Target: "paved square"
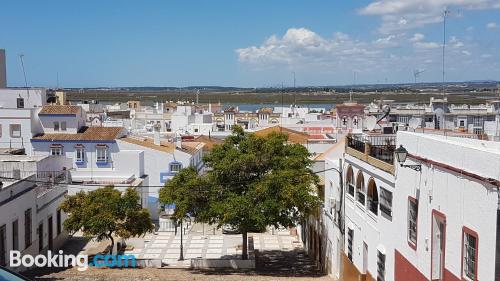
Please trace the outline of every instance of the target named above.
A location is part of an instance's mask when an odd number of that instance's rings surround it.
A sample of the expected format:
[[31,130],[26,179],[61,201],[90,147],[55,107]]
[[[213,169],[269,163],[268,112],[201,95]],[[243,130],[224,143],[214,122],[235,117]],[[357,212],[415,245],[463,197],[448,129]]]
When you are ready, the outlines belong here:
[[[158,235],[148,235],[145,239],[145,244],[144,248],[136,248],[125,253],[135,255],[137,258],[162,260],[163,263],[173,267],[182,267],[190,265],[190,259],[195,258],[201,258],[214,259],[229,258],[242,254],[242,236],[238,235],[208,234],[201,237],[201,233],[183,234],[184,257],[186,261],[178,261],[181,243],[180,232],[176,235],[173,233],[161,233]],[[255,257],[254,250],[269,251],[279,250],[288,251],[292,250],[298,246],[301,247],[301,244],[297,237],[288,235],[287,233],[277,233],[274,235],[268,233],[249,234],[249,257]]]

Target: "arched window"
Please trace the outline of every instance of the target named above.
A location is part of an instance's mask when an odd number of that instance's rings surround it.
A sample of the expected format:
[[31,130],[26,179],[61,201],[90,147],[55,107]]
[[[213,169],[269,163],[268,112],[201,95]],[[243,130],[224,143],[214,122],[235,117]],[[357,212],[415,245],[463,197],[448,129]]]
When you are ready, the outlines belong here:
[[352,167],[349,165],[347,169],[346,177],[346,181],[347,193],[352,196],[354,197],[355,184],[354,180],[354,176]]
[[368,181],[367,196],[367,202],[368,208],[373,214],[378,215],[378,207],[379,201],[376,183],[375,182],[373,178],[370,178],[369,183]]
[[361,171],[359,171],[357,176],[356,183],[356,198],[359,203],[363,204],[364,207],[365,203],[365,188],[364,177]]

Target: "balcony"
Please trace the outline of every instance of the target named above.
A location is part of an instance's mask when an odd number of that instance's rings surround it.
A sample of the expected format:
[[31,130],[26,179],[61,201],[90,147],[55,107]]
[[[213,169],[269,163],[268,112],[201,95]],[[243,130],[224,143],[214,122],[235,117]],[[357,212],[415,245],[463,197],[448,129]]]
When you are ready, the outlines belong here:
[[396,138],[394,135],[372,135],[359,134],[355,135],[348,135],[346,140],[346,153],[389,173],[394,174],[394,154]]

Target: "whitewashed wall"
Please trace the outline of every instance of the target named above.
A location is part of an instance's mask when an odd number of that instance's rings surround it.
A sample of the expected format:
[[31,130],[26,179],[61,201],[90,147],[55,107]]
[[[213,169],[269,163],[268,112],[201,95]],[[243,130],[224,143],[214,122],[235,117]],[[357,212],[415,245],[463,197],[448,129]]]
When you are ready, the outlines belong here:
[[[396,231],[403,234],[395,237],[398,250],[422,273],[430,279],[431,264],[430,251],[432,210],[436,210],[446,215],[446,235],[445,268],[457,277],[461,278],[462,227],[466,226],[479,234],[478,280],[494,280],[495,262],[496,236],[498,200],[498,191],[489,184],[461,175],[439,167],[422,164],[422,174],[407,168],[398,167],[396,183],[398,192],[395,194],[394,201]],[[450,138],[405,132],[398,132],[398,145],[401,144],[412,154],[468,171],[489,178],[500,179],[500,144],[496,143],[457,138]],[[407,223],[407,206],[408,196],[418,197],[419,202],[417,250],[415,251],[408,246],[406,235]],[[420,164],[409,157],[406,164]]]

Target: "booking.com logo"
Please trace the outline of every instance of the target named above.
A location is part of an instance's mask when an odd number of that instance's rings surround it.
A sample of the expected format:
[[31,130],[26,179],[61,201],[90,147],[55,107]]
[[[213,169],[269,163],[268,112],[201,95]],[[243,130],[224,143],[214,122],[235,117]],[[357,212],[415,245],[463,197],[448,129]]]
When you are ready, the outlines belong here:
[[22,266],[26,268],[32,267],[34,265],[37,267],[77,267],[78,272],[87,270],[89,266],[100,267],[130,267],[134,268],[137,267],[137,262],[135,256],[131,255],[112,255],[108,254],[104,255],[99,254],[94,256],[89,263],[89,256],[81,254],[77,255],[65,255],[61,249],[57,255],[51,251],[47,251],[47,255],[21,255],[21,251],[10,251],[10,268]]

